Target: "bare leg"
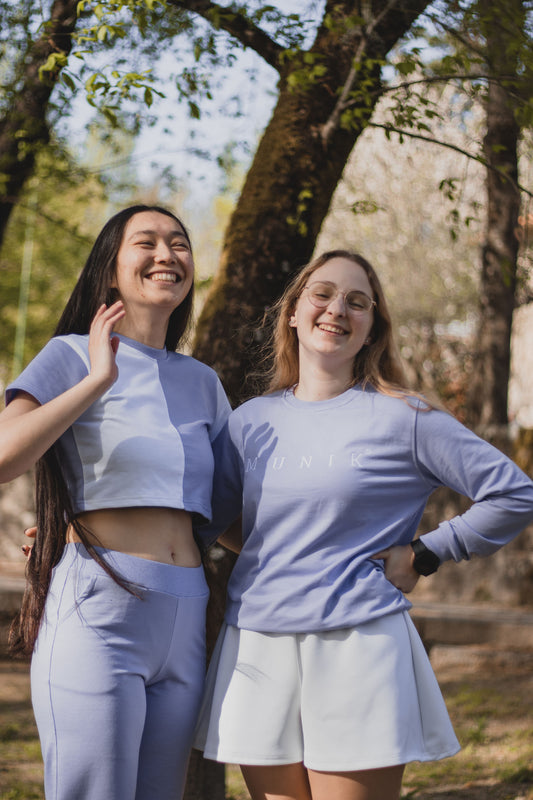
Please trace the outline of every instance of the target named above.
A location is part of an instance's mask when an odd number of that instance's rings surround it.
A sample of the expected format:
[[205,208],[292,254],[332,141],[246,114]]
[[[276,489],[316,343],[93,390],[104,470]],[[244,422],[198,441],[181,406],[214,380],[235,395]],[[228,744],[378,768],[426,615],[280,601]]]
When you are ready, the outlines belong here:
[[320,772],[311,770],[307,771],[312,800],[399,800],[404,769],[404,765],[370,770],[348,772]]
[[300,763],[271,766],[257,766],[241,765],[241,770],[252,800],[312,800],[306,768]]

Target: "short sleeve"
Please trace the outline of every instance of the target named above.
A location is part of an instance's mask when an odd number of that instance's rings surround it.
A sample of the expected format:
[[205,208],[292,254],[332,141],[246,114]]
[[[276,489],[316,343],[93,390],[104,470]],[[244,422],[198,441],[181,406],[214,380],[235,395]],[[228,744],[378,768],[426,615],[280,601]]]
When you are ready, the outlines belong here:
[[41,405],[58,396],[81,381],[89,372],[87,361],[62,337],[52,338],[33,360],[28,365],[18,377],[7,386],[5,393],[6,405],[10,403],[19,391],[23,391],[33,396]]

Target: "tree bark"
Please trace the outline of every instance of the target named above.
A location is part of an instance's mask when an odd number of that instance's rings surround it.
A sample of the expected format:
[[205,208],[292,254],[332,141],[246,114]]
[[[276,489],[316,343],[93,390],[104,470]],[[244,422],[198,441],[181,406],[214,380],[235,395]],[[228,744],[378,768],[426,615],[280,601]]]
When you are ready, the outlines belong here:
[[[337,24],[320,26],[313,45],[305,56],[324,70],[322,76],[306,86],[305,77],[313,65],[307,67],[302,54],[280,67],[280,88],[278,102],[260,143],[227,232],[218,272],[198,323],[194,349],[195,356],[216,368],[234,405],[254,390],[243,379],[257,370],[258,348],[262,342],[261,319],[297,269],[311,257],[316,238],[349,155],[359,135],[366,126],[381,91],[379,62],[429,3],[425,0],[372,3],[328,2],[325,11]],[[352,112],[349,119],[341,113],[337,120],[338,98],[353,71],[355,56],[358,63],[350,94]],[[372,15],[366,26],[349,25],[349,19],[355,15],[364,16],[362,5],[372,8]],[[298,75],[300,83],[291,81]],[[334,128],[328,123],[336,119]],[[354,96],[359,103],[353,106]]]
[[39,78],[39,68],[45,64],[50,54],[59,53],[69,54],[72,46],[72,34],[76,25],[78,0],[54,0],[48,22],[40,27],[40,37],[31,44],[25,57],[20,60],[22,76],[16,88],[12,90],[12,99],[0,122],[0,243],[2,242],[12,209],[17,202],[25,183],[33,174],[36,156],[40,147],[48,143],[50,134],[46,116],[51,94],[60,76],[60,69],[47,73],[46,81]]
[[[469,396],[469,422],[481,431],[508,424],[508,386],[510,374],[510,347],[517,274],[517,261],[519,242],[517,237],[520,196],[517,186],[518,174],[518,142],[520,131],[515,115],[515,108],[511,93],[500,83],[492,80],[489,84],[486,108],[486,133],[484,139],[484,154],[488,165],[486,178],[487,210],[485,237],[481,257],[480,301],[475,364]],[[516,34],[516,22],[523,18],[522,0],[512,0],[504,6],[489,2],[483,17],[487,52],[491,57],[490,73],[516,76],[517,64],[513,52],[511,37]]]

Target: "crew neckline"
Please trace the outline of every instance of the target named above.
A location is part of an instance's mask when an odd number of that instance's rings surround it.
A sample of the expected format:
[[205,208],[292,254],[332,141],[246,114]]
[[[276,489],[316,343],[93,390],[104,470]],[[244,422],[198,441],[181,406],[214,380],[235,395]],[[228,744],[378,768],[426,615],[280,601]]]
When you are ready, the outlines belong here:
[[289,405],[300,410],[320,411],[338,407],[349,403],[354,397],[354,392],[361,391],[361,386],[357,385],[350,387],[335,397],[322,400],[313,401],[300,399],[295,396],[294,391],[295,387],[290,387],[284,390],[283,397],[284,401]]
[[156,348],[145,344],[119,333],[113,334],[119,338],[120,342],[132,348],[155,360],[165,360],[168,356],[168,351],[166,347],[160,348]]

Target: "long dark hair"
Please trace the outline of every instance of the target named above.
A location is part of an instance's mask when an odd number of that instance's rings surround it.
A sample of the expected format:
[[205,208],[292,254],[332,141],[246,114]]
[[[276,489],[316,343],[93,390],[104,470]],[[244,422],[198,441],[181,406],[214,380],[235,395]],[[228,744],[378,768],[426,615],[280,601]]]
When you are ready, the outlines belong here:
[[[12,623],[9,641],[13,654],[30,655],[33,649],[41,621],[53,567],[60,561],[64,549],[67,529],[70,524],[92,557],[124,588],[131,590],[106,564],[88,538],[87,532],[75,517],[58,456],[55,444],[36,463],[35,497],[37,534],[26,569],[27,584],[20,611]],[[144,212],[157,212],[171,217],[181,226],[190,246],[190,238],[181,220],[168,210],[159,206],[135,205],[116,213],[105,225],[98,236],[55,330],[54,335],[87,334],[96,311],[103,303],[110,304],[117,299],[116,289],[109,288],[115,276],[117,256],[127,223],[134,215]],[[182,302],[171,314],[164,345],[173,352],[186,333],[191,322],[193,303],[193,286]]]

